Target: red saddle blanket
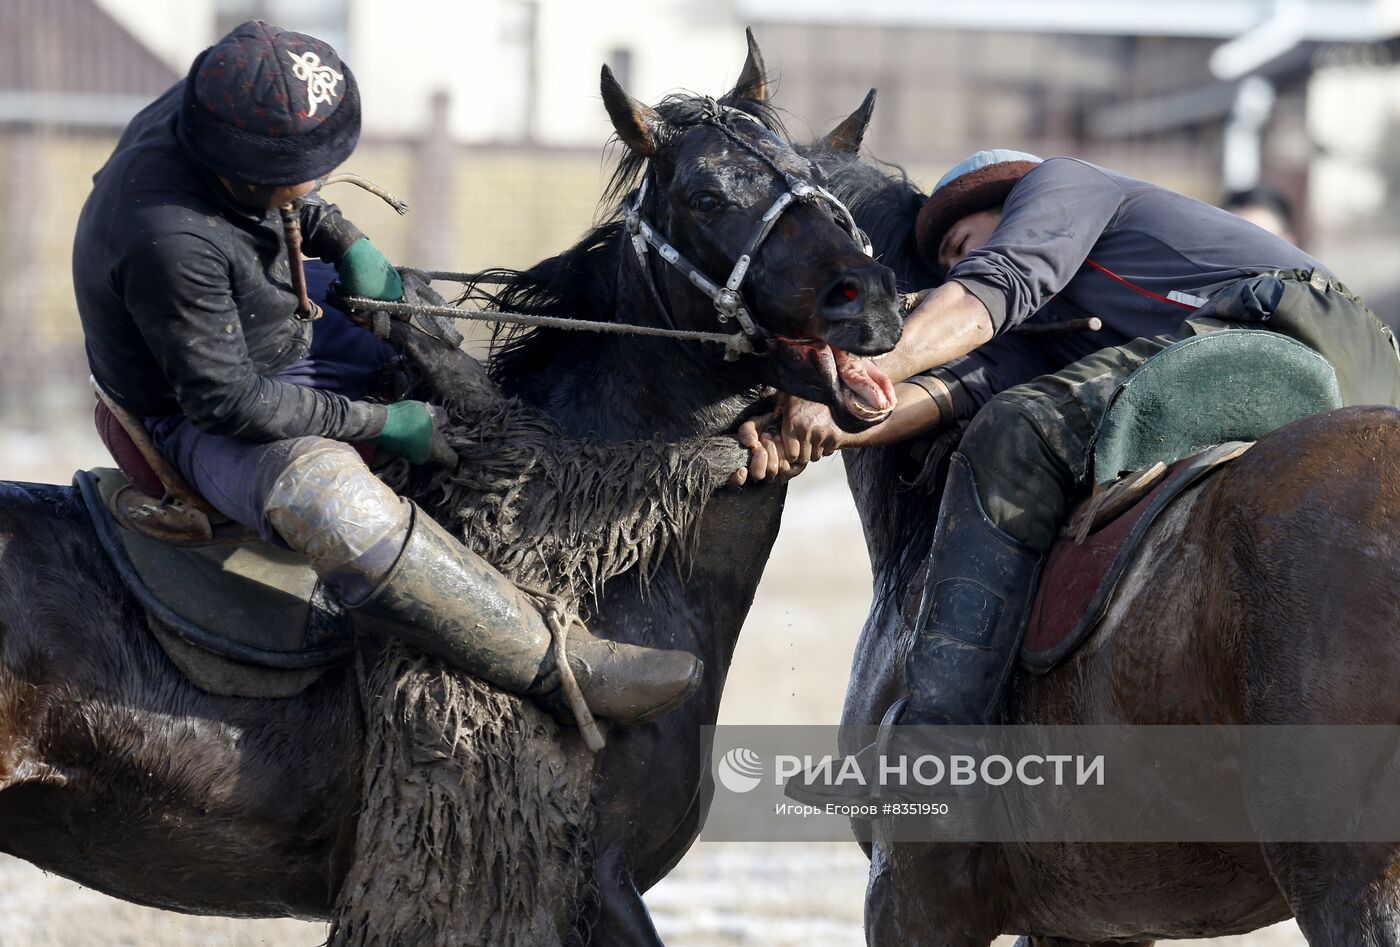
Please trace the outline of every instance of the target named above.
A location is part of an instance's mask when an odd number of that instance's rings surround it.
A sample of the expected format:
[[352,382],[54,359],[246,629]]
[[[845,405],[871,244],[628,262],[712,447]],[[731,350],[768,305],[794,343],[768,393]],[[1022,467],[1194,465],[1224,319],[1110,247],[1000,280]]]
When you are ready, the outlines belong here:
[[1176,462],[1151,490],[1116,518],[1079,542],[1062,538],[1052,549],[1042,572],[1022,648],[1021,660],[1034,671],[1047,671],[1069,656],[1098,624],[1111,601],[1119,580],[1133,560],[1156,519],[1189,488],[1243,452],[1245,445],[1235,441]]

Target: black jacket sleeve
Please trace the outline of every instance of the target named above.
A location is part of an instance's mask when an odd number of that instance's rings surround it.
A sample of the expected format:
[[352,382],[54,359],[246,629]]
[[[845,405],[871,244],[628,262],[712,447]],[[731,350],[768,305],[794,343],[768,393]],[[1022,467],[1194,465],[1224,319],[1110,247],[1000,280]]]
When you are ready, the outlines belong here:
[[973,251],[950,271],[949,278],[957,280],[986,305],[997,333],[1025,321],[1071,281],[1124,203],[1123,186],[1096,167],[1074,159],[1058,158],[1045,161],[1020,180],[1007,198],[1001,220],[985,246]]
[[347,441],[369,438],[381,431],[387,414],[384,406],[350,400],[333,393],[286,383],[258,375],[250,358],[230,289],[227,260],[211,243],[195,235],[179,234],[141,243],[123,268],[130,275],[122,289],[126,307],[174,391],[181,409],[202,431],[256,441],[312,435]]
[[348,248],[365,235],[358,227],[343,216],[338,206],[314,196],[302,200],[299,210],[299,225],[301,230],[304,255],[321,259],[336,266]]

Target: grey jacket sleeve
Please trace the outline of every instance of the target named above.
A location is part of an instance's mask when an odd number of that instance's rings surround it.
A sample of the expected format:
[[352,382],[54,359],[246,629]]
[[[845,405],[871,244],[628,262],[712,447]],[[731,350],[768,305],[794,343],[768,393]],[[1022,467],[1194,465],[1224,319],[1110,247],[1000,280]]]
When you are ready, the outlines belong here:
[[1025,321],[1071,281],[1121,207],[1125,196],[1120,185],[1096,167],[1074,159],[1057,158],[1046,161],[1022,178],[1008,196],[1002,218],[986,245],[972,252],[951,270],[948,277],[961,283],[986,306],[998,333]]
[[381,431],[387,415],[384,406],[352,401],[333,393],[290,384],[258,375],[250,358],[230,289],[227,260],[212,244],[197,236],[185,234],[144,242],[124,268],[140,277],[127,280],[123,290],[125,303],[145,341],[173,389],[182,410],[201,431],[261,442],[312,434],[345,441],[368,438]]
[[947,388],[951,398],[955,420],[967,420],[974,416],[983,405],[999,392],[1055,371],[1062,366],[1040,347],[1032,336],[1008,335],[996,338],[968,354],[930,371],[910,378],[910,382],[922,385],[922,379],[931,376],[940,379]]

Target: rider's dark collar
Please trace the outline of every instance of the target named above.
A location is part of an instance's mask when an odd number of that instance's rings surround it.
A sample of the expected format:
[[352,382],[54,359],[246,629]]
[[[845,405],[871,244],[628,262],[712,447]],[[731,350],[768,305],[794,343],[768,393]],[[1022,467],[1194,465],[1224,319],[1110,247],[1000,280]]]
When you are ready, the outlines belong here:
[[197,160],[176,137],[182,156],[188,164],[194,177],[208,193],[210,198],[227,216],[249,222],[261,222],[266,220],[272,211],[265,209],[260,210],[240,203],[222,182],[216,174]]

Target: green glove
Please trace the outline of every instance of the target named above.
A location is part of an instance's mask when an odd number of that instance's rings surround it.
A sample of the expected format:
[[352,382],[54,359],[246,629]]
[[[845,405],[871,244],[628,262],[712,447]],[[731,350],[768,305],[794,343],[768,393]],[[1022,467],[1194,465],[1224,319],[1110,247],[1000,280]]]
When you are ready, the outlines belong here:
[[451,448],[441,430],[439,410],[419,401],[403,401],[387,405],[388,414],[383,431],[373,439],[376,445],[388,452],[406,459],[415,464],[423,464],[431,460],[445,466],[455,466],[457,455]]
[[344,254],[336,267],[343,289],[348,295],[359,296],[387,301],[398,301],[402,299],[404,290],[400,275],[379,250],[365,237],[360,237]]

